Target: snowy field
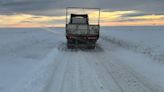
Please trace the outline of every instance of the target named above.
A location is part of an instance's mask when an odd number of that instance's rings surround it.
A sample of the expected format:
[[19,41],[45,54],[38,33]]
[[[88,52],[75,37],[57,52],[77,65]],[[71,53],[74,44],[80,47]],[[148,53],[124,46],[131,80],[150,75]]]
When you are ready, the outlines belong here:
[[164,61],[164,40],[163,42],[164,36],[163,37],[164,31],[164,26],[154,26],[146,27],[142,26],[144,27],[110,27],[102,28],[102,34],[103,38],[112,42],[128,49],[132,49],[138,52],[140,52],[148,55],[154,59],[160,61]]
[[101,36],[98,41],[97,46],[95,50],[84,50],[76,49],[70,50],[66,48],[65,32],[63,28],[44,28],[10,29],[0,29],[0,92],[164,92],[164,41],[163,43],[164,35],[164,27],[105,27],[101,29]]
[[25,77],[30,73],[34,71],[32,70],[37,67],[37,66],[44,57],[56,46],[57,46],[58,42],[62,41],[63,39],[63,37],[57,35],[55,36],[50,32],[43,31],[43,29],[0,29],[0,92],[2,92],[9,89],[14,86]]

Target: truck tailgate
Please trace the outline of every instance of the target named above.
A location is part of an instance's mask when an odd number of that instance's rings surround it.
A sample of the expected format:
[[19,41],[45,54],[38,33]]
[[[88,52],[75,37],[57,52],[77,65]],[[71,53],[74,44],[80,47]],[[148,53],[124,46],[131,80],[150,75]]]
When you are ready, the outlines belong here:
[[99,33],[99,25],[91,25],[77,24],[67,24],[66,26],[66,30],[68,34],[72,34],[83,35],[88,35],[93,34],[98,35]]

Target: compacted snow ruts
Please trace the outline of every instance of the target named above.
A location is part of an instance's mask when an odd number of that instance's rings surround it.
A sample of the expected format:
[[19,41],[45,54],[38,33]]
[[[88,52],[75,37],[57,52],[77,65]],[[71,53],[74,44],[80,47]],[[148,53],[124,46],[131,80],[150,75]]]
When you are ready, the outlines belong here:
[[[119,47],[115,47],[111,45],[111,47],[110,47],[104,51],[102,50],[97,49],[96,51],[91,50],[91,51],[80,50],[74,51],[68,50],[64,51],[60,51],[64,53],[63,54],[60,60],[61,60],[56,67],[58,68],[56,69],[55,69],[50,83],[47,87],[45,92],[96,92],[156,92],[163,92],[163,89],[156,85],[154,85],[150,84],[148,80],[141,79],[143,78],[138,76],[141,74],[135,72],[134,70],[127,67],[122,64],[117,58],[117,56],[113,56],[113,54],[109,52],[114,52],[109,48],[119,49]],[[102,44],[104,41],[101,40]]]

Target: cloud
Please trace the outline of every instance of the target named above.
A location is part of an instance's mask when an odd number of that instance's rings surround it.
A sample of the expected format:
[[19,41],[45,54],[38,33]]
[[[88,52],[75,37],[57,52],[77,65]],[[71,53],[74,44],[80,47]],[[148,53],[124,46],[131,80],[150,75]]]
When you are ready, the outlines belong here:
[[101,13],[101,22],[105,22],[109,21],[107,22],[112,21],[122,21],[125,19],[123,18],[127,18],[126,17],[122,18],[124,17],[121,17],[129,14],[137,14],[138,12],[139,11],[132,10],[130,11],[116,11],[108,12],[110,11],[106,12],[108,11],[102,12]]
[[19,14],[17,15],[0,15],[0,19],[1,19],[0,21],[1,27],[4,26],[9,26],[7,27],[12,26],[13,26],[17,25],[15,26],[21,25],[25,26],[26,24],[27,28],[29,25],[29,27],[35,25],[35,26],[48,25],[53,25],[58,24],[58,21],[63,21],[64,23],[65,19],[65,16],[40,16],[25,14]]
[[[46,16],[40,15],[22,14],[17,14],[13,15],[0,15],[0,21],[1,27],[9,26],[24,27],[33,27],[50,26],[64,26],[65,24],[65,16]],[[145,22],[146,24],[144,25],[150,25],[153,23],[151,22],[158,21],[160,26],[163,22],[161,21],[164,21],[164,15],[147,15],[131,16],[127,16],[125,15],[135,14],[133,15],[140,13],[140,12],[133,10],[129,11],[114,11],[110,12],[104,11],[106,12],[101,12],[101,24],[104,25],[129,25],[140,25],[142,24],[143,26]],[[98,13],[94,11],[89,13],[90,23],[96,24],[97,22],[98,17],[95,17],[99,14]],[[138,23],[141,22],[141,24]],[[122,17],[123,16],[125,17]]]
[[146,13],[157,14],[162,14],[164,10],[164,0],[144,0],[140,1],[136,0],[1,0],[0,5],[0,11],[1,15],[2,13],[6,14],[6,13],[11,11],[17,13],[24,13],[36,15],[51,15],[49,16],[56,15],[63,15],[64,13],[64,11],[60,11],[60,9],[62,10],[66,8],[67,7],[97,7],[108,10],[112,11],[133,10],[142,11]]

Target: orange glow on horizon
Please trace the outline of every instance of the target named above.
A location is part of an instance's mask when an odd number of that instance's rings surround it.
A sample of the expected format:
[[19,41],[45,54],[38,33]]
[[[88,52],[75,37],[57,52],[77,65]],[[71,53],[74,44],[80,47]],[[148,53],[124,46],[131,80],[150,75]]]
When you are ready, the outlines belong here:
[[154,20],[154,22],[147,20],[149,21],[141,21],[129,22],[131,21],[123,22],[104,22],[100,24],[103,26],[164,26],[164,21],[160,20]]
[[[119,11],[105,12],[101,12],[101,21],[100,25],[103,26],[150,26],[155,25],[160,26],[164,26],[164,15],[153,15],[155,14],[149,15],[138,16],[128,17],[122,17],[125,15],[130,14],[134,14],[138,13],[138,11],[132,10],[130,11]],[[64,27],[65,25],[65,16],[41,16],[26,14],[18,14],[16,15],[0,15],[0,27],[27,27],[25,28],[30,27]],[[95,20],[96,18],[97,13],[96,12],[92,12],[88,15],[90,15],[90,20]],[[131,21],[131,20],[135,20],[136,21]],[[91,21],[94,22],[96,21]],[[122,22],[119,22],[120,21]]]
[[44,24],[39,24],[35,23],[37,24],[31,23],[26,23],[22,24],[15,24],[9,27],[14,28],[35,28],[48,27],[64,27],[64,25],[62,24],[51,24],[53,25],[47,24],[48,25]]

